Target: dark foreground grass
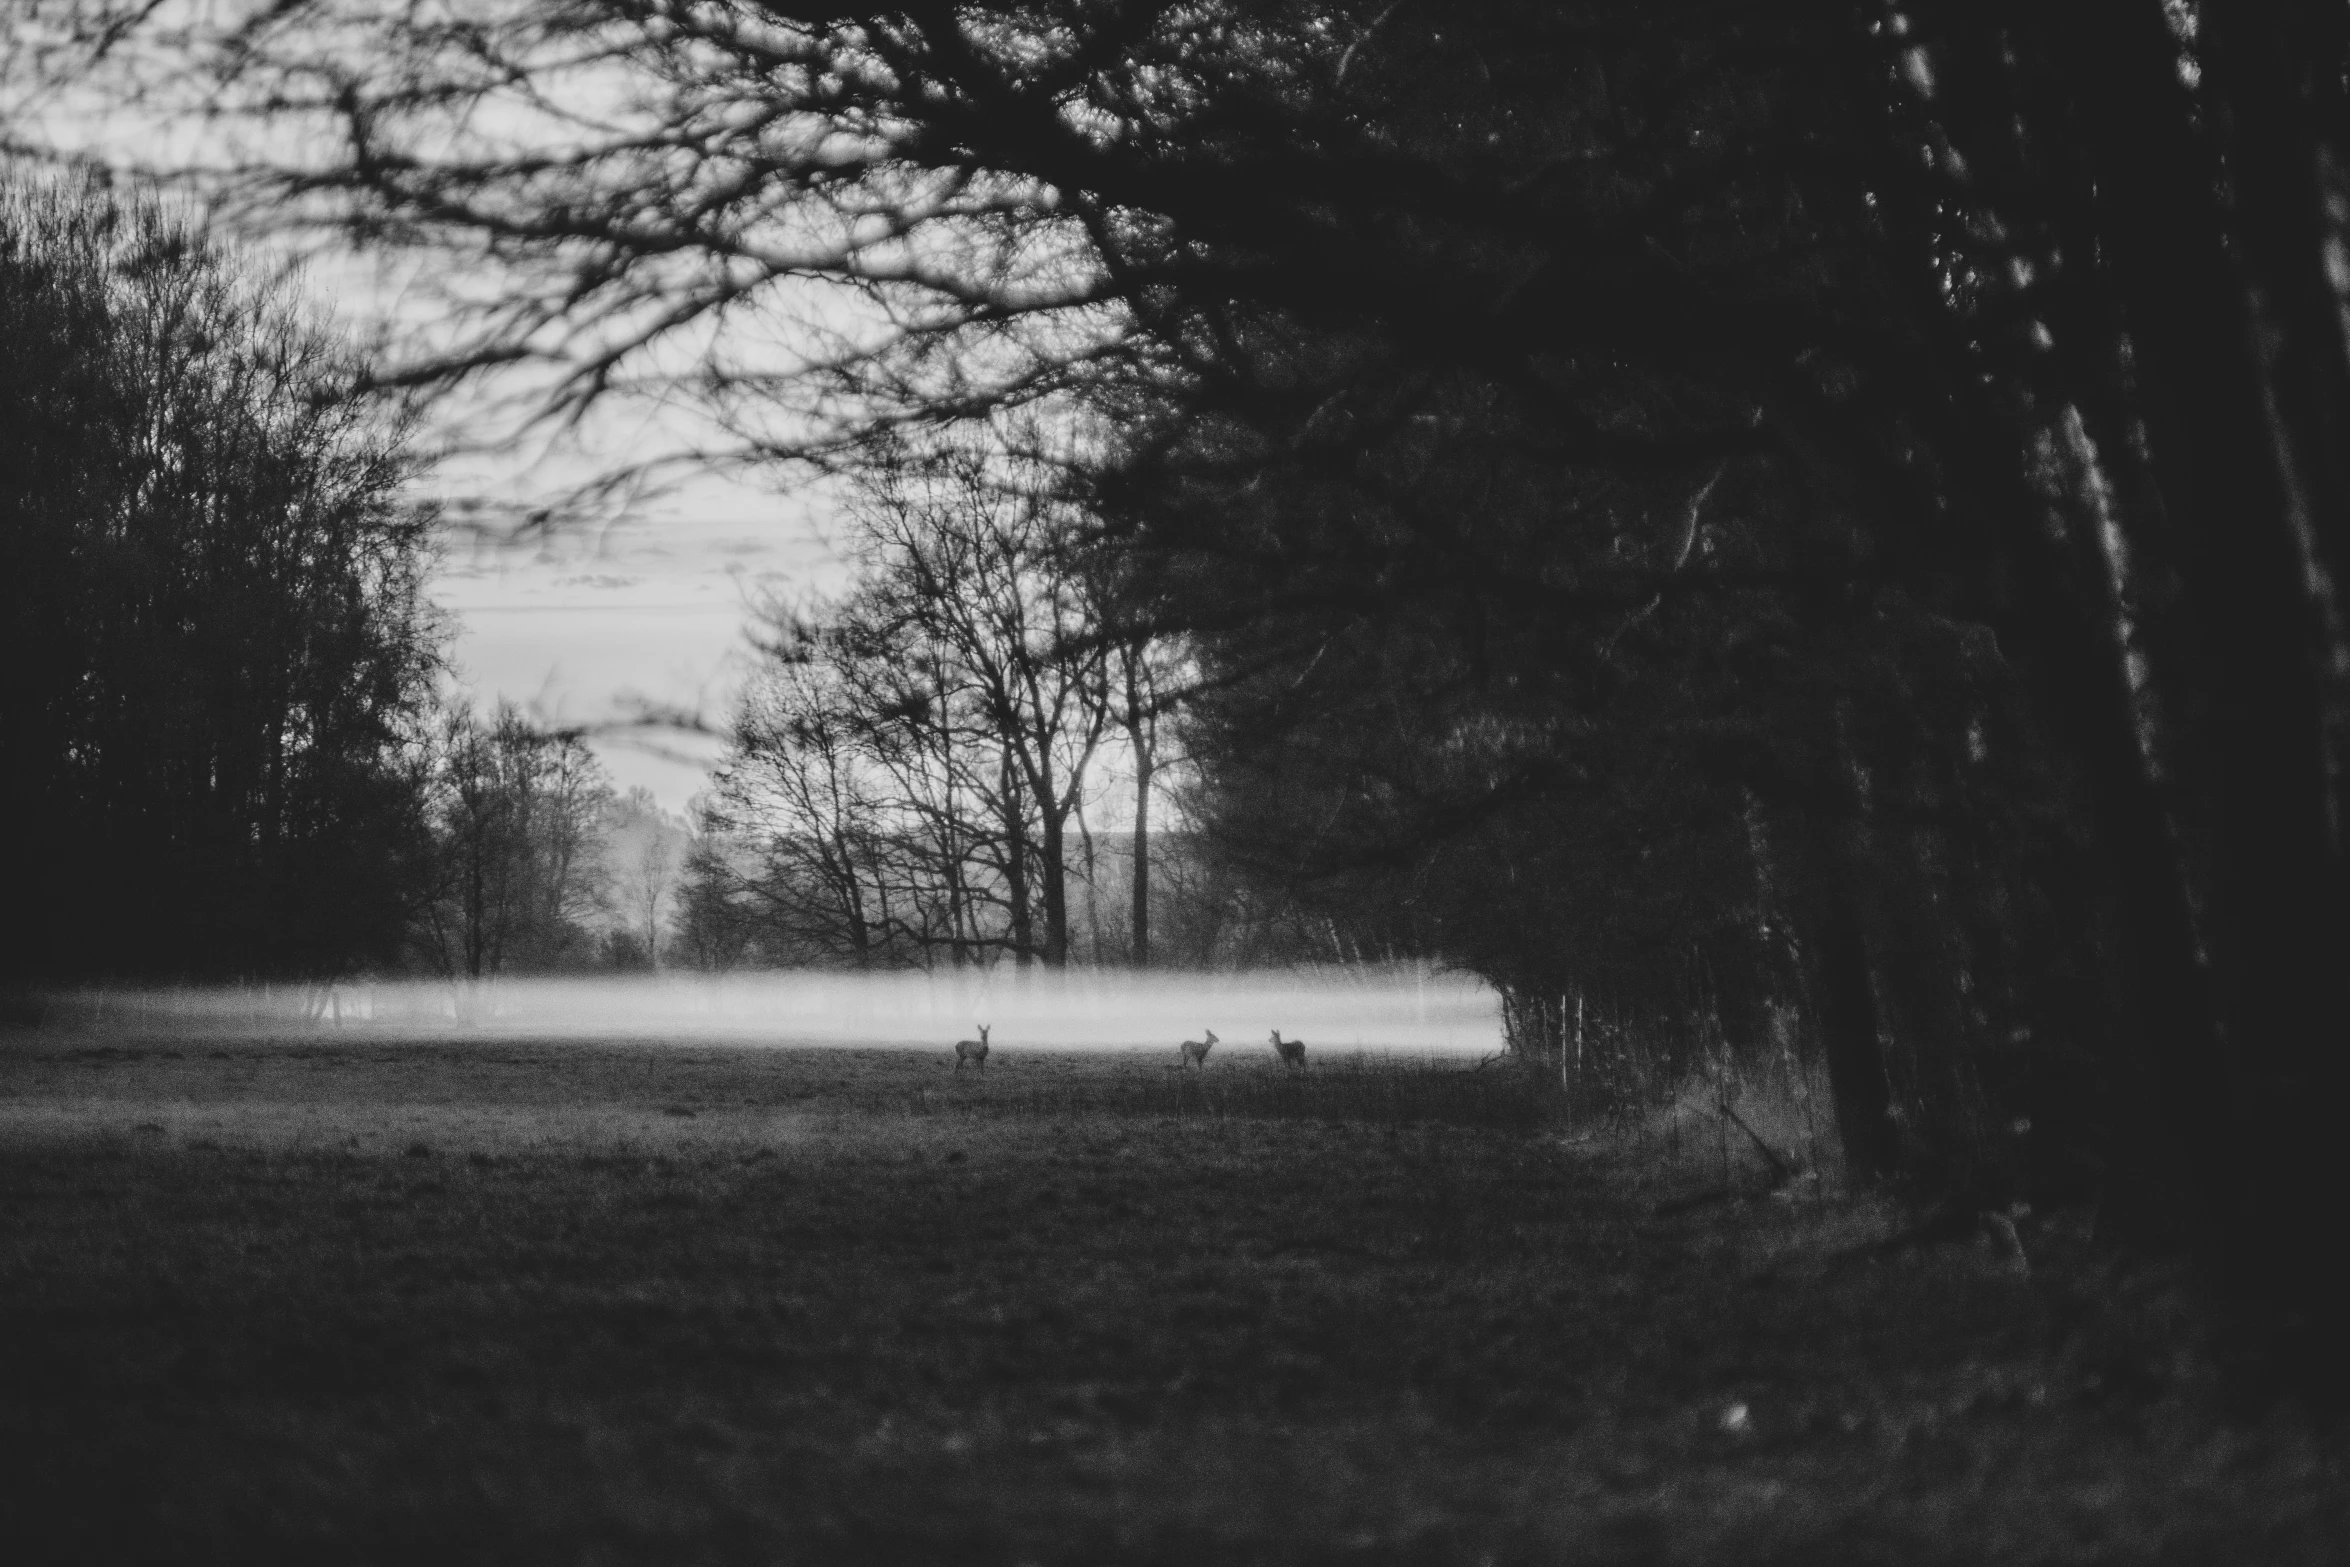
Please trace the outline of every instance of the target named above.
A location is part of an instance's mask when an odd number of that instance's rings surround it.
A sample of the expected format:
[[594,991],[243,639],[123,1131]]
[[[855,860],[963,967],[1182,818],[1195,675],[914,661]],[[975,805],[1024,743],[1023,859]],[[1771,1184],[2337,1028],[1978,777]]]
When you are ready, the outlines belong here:
[[6,1561],[601,1562],[2326,1562],[2350,1559],[2342,1445],[2288,1409],[2230,1414],[2170,1290],[2105,1282],[2070,1222],[2027,1227],[2031,1277],[1960,1246],[1873,1264],[1829,1260],[1886,1218],[1859,1204],[1711,1203],[1664,1218],[1623,1172],[1543,1131],[1494,1073],[1322,1064],[1302,1083],[1243,1056],[1188,1081],[1138,1057],[1001,1053],[983,1082],[931,1052],[217,1041],[111,1046],[37,1034],[0,1044],[0,1550]]

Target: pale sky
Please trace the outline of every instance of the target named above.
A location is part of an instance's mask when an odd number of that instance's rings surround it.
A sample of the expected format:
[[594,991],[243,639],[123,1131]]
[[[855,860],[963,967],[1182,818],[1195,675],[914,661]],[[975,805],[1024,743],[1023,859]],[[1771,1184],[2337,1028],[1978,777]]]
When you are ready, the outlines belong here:
[[[451,657],[459,681],[485,711],[504,698],[547,726],[580,725],[619,788],[648,787],[665,809],[683,815],[722,747],[712,735],[621,723],[643,704],[690,713],[722,730],[749,660],[745,632],[753,602],[780,593],[795,600],[843,589],[849,573],[830,548],[831,505],[820,493],[713,473],[671,478],[665,493],[623,511],[617,521],[560,523],[524,544],[500,544],[464,528],[448,536],[430,594],[456,622]],[[691,445],[700,431],[686,415],[620,400],[596,413],[587,431],[454,458],[430,476],[425,489],[454,512],[480,501],[512,515],[556,504],[566,491],[607,470]],[[363,331],[373,322],[430,322],[430,293],[412,288],[413,264],[397,258],[311,255],[303,286],[326,309]],[[440,410],[441,427],[464,432],[504,426],[515,408],[493,384],[478,415],[455,403]]]
[[[460,676],[485,706],[502,696],[546,724],[605,724],[629,710],[632,699],[699,713],[710,725],[724,727],[734,689],[746,669],[745,614],[753,599],[778,586],[794,594],[838,589],[847,574],[828,546],[816,501],[709,478],[615,526],[559,533],[541,543],[514,547],[454,537],[448,544],[432,595],[459,623],[453,655]],[[620,787],[649,787],[667,810],[680,812],[705,783],[704,769],[720,748],[711,738],[669,730],[612,729],[589,738]]]

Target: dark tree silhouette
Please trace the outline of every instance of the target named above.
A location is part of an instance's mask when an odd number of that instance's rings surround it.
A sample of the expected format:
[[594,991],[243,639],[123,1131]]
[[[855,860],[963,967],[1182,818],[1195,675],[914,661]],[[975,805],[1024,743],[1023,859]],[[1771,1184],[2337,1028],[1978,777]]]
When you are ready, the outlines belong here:
[[277,292],[163,210],[83,184],[14,177],[0,191],[0,336],[10,347],[0,395],[0,810],[11,825],[11,899],[23,922],[0,961],[21,982],[113,977],[327,976],[394,956],[421,865],[416,792],[405,754],[437,656],[437,630],[418,592],[427,520],[402,499],[410,466],[399,423],[350,393],[357,370]]

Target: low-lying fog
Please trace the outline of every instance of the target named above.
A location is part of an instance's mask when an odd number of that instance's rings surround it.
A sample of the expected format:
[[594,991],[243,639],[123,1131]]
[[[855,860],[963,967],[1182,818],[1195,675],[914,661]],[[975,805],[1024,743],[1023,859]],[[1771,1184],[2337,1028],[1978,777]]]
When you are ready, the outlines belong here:
[[957,971],[866,974],[815,972],[499,980],[470,985],[418,980],[245,988],[86,991],[51,999],[46,1020],[65,1027],[473,1034],[504,1036],[701,1040],[788,1045],[950,1045],[987,1024],[994,1048],[1167,1048],[1214,1031],[1224,1047],[1263,1047],[1274,1028],[1317,1049],[1486,1054],[1502,1047],[1498,1001],[1488,986],[1473,977],[1400,965],[1253,972]]

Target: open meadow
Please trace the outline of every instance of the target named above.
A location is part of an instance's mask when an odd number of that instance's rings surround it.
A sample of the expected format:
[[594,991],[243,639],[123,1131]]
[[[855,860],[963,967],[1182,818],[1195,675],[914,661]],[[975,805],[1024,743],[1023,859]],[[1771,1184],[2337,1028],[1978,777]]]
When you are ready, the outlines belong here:
[[1225,1049],[1188,1077],[1166,1052],[996,1049],[986,1073],[956,1073],[945,1045],[778,1049],[737,1042],[251,1035],[216,1028],[171,1038],[23,1030],[0,1045],[0,1553],[13,1562],[1555,1562],[2323,1562],[2350,1559],[2343,1444],[2290,1406],[2231,1403],[2163,1280],[2107,1276],[2074,1215],[2024,1223],[2028,1269],[1970,1243],[1852,1256],[1896,1224],[1884,1209],[1831,1196],[1700,1201],[1611,1148],[1565,1138],[1523,1084],[1464,1059],[1323,1053],[1297,1078],[1260,1045]]

